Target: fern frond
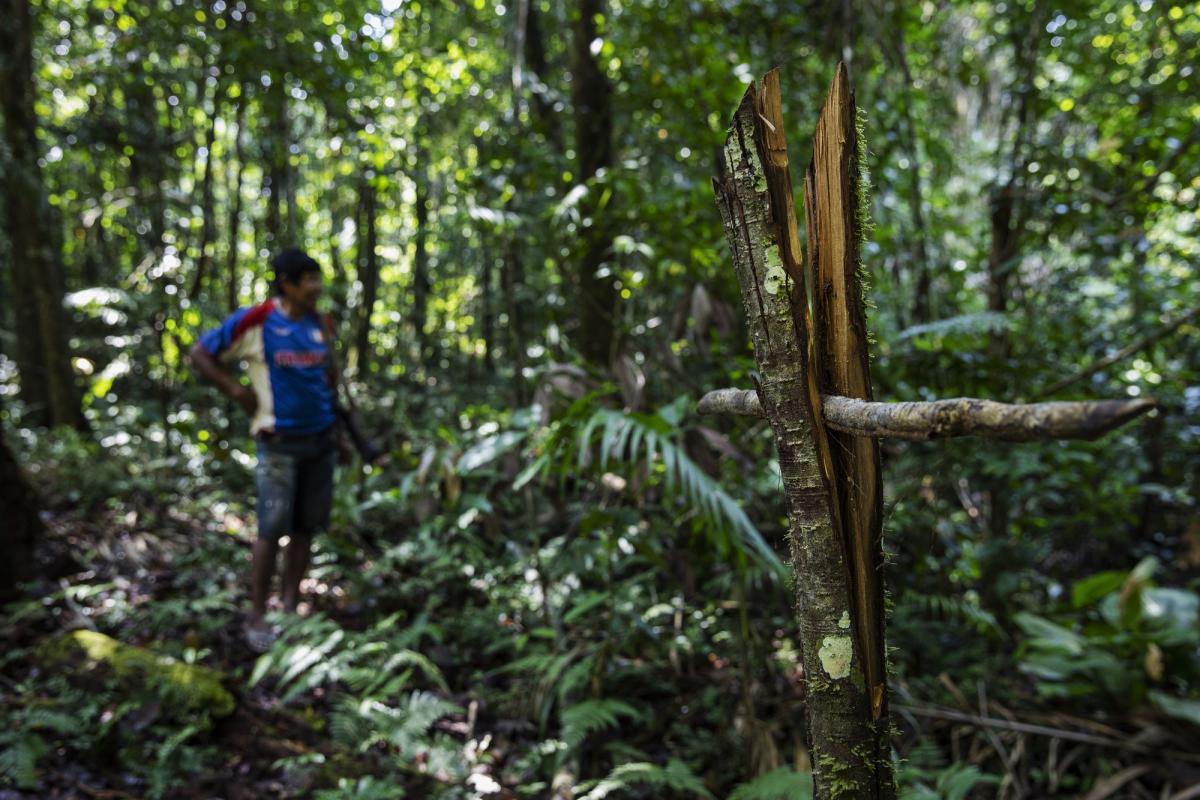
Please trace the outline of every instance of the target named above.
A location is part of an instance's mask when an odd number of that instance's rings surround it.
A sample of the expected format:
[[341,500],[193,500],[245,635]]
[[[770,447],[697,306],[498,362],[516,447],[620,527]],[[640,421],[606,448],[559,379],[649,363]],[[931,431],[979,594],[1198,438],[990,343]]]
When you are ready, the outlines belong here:
[[980,607],[978,603],[959,596],[926,594],[910,590],[905,592],[898,604],[898,608],[914,609],[923,616],[933,618],[962,620],[974,627],[980,633],[989,634],[999,637],[1007,636],[992,613]]
[[[682,447],[671,440],[664,421],[654,416],[597,408],[584,424],[578,439],[578,467],[584,467],[596,433],[600,432],[600,464],[602,469],[611,461],[651,465],[660,459],[664,469],[664,481],[667,492],[682,497],[700,512],[710,531],[717,532],[729,531],[735,535],[730,539],[719,538],[716,543],[724,550],[732,549],[746,554],[781,574],[785,571],[781,563],[739,504],[693,461]],[[639,452],[644,442],[644,452]]]
[[955,764],[939,776],[938,787],[942,796],[947,800],[964,800],[975,787],[985,785],[998,785],[1001,781],[999,776],[983,773],[974,765]]
[[5,747],[0,750],[0,776],[9,779],[20,789],[32,789],[37,785],[36,774],[36,764],[39,758],[47,752],[50,746],[37,734],[26,732],[5,743]]
[[959,315],[909,327],[897,334],[897,340],[904,340],[927,336],[932,337],[942,337],[952,335],[968,335],[1003,332],[1010,328],[1010,320],[1004,313],[992,311],[985,311]]
[[585,701],[564,710],[561,714],[563,740],[573,747],[577,747],[589,734],[602,730],[618,727],[621,717],[636,719],[640,716],[637,710],[626,702],[615,699],[594,699]]
[[813,793],[812,774],[807,772],[797,772],[789,767],[781,767],[764,774],[751,781],[738,785],[727,800],[811,800]]
[[635,786],[643,786],[648,785],[703,798],[712,798],[711,794],[705,787],[700,779],[681,761],[672,758],[664,768],[650,762],[634,762],[621,765],[613,769],[607,777],[598,782],[585,794],[581,796],[581,800],[601,800],[605,798],[618,796]]

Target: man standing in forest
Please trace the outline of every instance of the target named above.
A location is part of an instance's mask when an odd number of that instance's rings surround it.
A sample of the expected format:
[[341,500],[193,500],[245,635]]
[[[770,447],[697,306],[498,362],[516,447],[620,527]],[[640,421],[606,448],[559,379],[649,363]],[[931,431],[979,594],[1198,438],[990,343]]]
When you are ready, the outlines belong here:
[[[327,329],[315,309],[323,287],[318,263],[302,251],[288,248],[273,258],[276,295],[262,304],[234,311],[220,326],[203,334],[190,353],[196,371],[242,407],[251,417],[251,433],[256,439],[258,459],[256,476],[258,531],[251,562],[251,609],[245,632],[248,644],[260,653],[270,646],[274,636],[264,617],[281,539],[289,535],[281,577],[281,598],[284,611],[295,612],[299,598],[299,585],[308,565],[312,537],[327,526],[331,507],[336,453],[334,434],[337,375]],[[251,386],[244,385],[221,366],[245,361]]]

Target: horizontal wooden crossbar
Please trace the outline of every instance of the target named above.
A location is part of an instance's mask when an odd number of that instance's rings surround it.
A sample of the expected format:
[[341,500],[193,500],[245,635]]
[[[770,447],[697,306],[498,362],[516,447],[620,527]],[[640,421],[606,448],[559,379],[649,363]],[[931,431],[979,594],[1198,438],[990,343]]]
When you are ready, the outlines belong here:
[[[1011,404],[975,398],[957,398],[924,402],[873,402],[832,395],[822,395],[822,416],[827,426],[853,435],[916,440],[972,436],[1008,441],[1029,441],[1051,439],[1094,439],[1151,410],[1157,405],[1151,400],[1113,400]],[[704,414],[730,413],[759,417],[764,416],[757,391],[730,388],[709,392],[698,403],[698,412]]]

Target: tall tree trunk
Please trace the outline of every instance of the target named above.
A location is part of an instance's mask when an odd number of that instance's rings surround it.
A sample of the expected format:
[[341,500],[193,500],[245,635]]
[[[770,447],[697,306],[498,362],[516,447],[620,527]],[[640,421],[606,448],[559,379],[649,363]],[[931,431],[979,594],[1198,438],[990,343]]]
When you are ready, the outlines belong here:
[[912,230],[911,234],[910,255],[913,261],[912,268],[916,275],[913,300],[913,321],[917,324],[927,323],[932,319],[931,294],[932,266],[929,262],[928,234],[923,205],[924,195],[921,174],[920,141],[911,108],[911,100],[915,83],[905,50],[903,8],[901,7],[894,26],[895,32],[891,48],[885,47],[884,53],[890,52],[903,77],[906,102],[900,103],[900,112],[904,121],[905,139],[904,146],[909,162],[908,170],[909,207]]
[[286,86],[282,92],[282,98],[278,111],[279,115],[276,125],[283,135],[282,148],[282,168],[284,199],[286,203],[286,246],[306,246],[301,240],[302,225],[299,214],[296,192],[296,176],[292,164],[291,152],[292,128],[290,117],[290,107]]
[[264,181],[270,187],[267,195],[266,222],[267,248],[273,253],[294,244],[284,226],[284,210],[287,178],[286,174],[288,159],[287,151],[288,145],[286,100],[281,76],[267,91],[264,100],[269,128],[263,132],[267,165]]
[[199,243],[196,273],[188,296],[195,302],[198,298],[212,260],[210,245],[215,235],[215,219],[213,181],[214,163],[213,151],[216,140],[216,132],[220,103],[220,84],[214,88],[208,127],[205,138],[205,153],[201,185],[202,225]]
[[[993,195],[990,206],[991,228],[992,237],[988,265],[987,301],[989,311],[1004,315],[1008,309],[1009,279],[1017,251],[1018,235],[1013,223],[1015,184],[1011,181]],[[1007,537],[1011,512],[1010,491],[1004,477],[996,477],[987,482],[989,502],[988,528],[992,536],[1001,539]],[[1001,376],[1000,385],[995,389],[1001,397],[1007,389],[1007,361],[1011,350],[1007,330],[997,329],[989,335],[988,351],[994,374]]]
[[480,333],[484,343],[483,364],[488,373],[494,373],[495,307],[493,285],[494,281],[493,276],[496,257],[488,236],[482,235],[482,260],[480,270]]
[[[611,186],[605,186],[603,192],[593,183],[581,204],[581,215],[585,218],[576,265],[578,324],[575,331],[576,346],[588,361],[599,366],[609,366],[615,347],[617,289],[612,271],[600,274],[611,259],[611,231],[606,219],[611,215]],[[579,184],[588,185],[602,169],[611,168],[613,161],[611,103],[612,87],[591,50],[592,42],[598,38],[597,20],[605,11],[605,0],[578,0],[573,35],[572,94],[575,122],[575,139]]]
[[156,99],[149,83],[151,78],[145,64],[139,61],[138,74],[126,94],[126,111],[129,117],[123,133],[124,145],[132,150],[129,159],[130,184],[138,190],[136,209],[139,218],[138,237],[146,252],[141,257],[151,256],[156,259],[163,253],[166,222],[165,203],[162,188],[164,171],[163,162],[166,155],[163,151],[162,133]]
[[246,101],[244,86],[238,100],[235,114],[236,122],[236,130],[234,136],[234,145],[236,166],[232,184],[228,224],[227,272],[228,276],[227,295],[227,306],[231,312],[237,309],[239,297],[239,284],[238,266],[241,225],[242,200],[245,166],[243,142],[243,131]]
[[428,270],[428,236],[429,196],[427,174],[422,170],[417,173],[415,192],[415,213],[416,227],[414,241],[413,282],[413,305],[412,322],[419,352],[418,359],[425,366],[429,355],[429,339],[426,331],[428,311],[428,299],[432,288]]
[[62,302],[62,254],[54,247],[57,240],[38,162],[37,121],[34,109],[33,35],[31,6],[27,0],[0,0],[0,83],[0,108],[4,121],[4,139],[11,157],[2,183],[12,267],[12,291],[16,302],[17,342],[16,355],[24,398],[31,408],[31,418],[41,425],[68,425],[82,429],[86,426],[70,360],[66,317]]
[[[544,40],[536,0],[519,0],[518,15],[518,32],[520,40],[518,52],[522,57],[531,79],[527,82],[530,86],[534,115],[541,133],[560,154],[563,149],[562,126],[554,105],[546,79],[548,74]],[[522,26],[521,14],[524,18]],[[521,87],[516,85],[518,92]]]
[[377,190],[368,179],[362,185],[362,200],[365,229],[365,242],[360,240],[358,259],[358,276],[362,289],[361,300],[355,334],[355,361],[357,374],[361,376],[368,372],[371,359],[370,330],[372,312],[376,301],[378,289],[377,232]]
[[8,446],[0,428],[0,508],[4,509],[5,523],[0,528],[0,602],[15,597],[17,584],[32,577],[34,570],[34,547],[43,534],[43,527],[38,513],[39,503],[37,496]]
[[513,386],[516,406],[525,406],[529,401],[528,386],[524,373],[526,361],[524,324],[525,314],[519,306],[518,292],[523,280],[523,269],[517,232],[507,234],[504,249],[504,261],[502,271],[502,279],[505,311],[507,318],[505,325],[508,333],[507,350],[514,369]]

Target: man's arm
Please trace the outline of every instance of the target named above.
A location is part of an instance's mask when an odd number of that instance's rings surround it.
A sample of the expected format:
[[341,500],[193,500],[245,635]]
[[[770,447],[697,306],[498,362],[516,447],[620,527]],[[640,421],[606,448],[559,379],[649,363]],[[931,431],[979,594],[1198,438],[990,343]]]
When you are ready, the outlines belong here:
[[190,361],[196,372],[206,380],[214,385],[223,393],[235,401],[251,416],[256,412],[258,403],[256,394],[223,369],[219,361],[198,341],[190,350]]

